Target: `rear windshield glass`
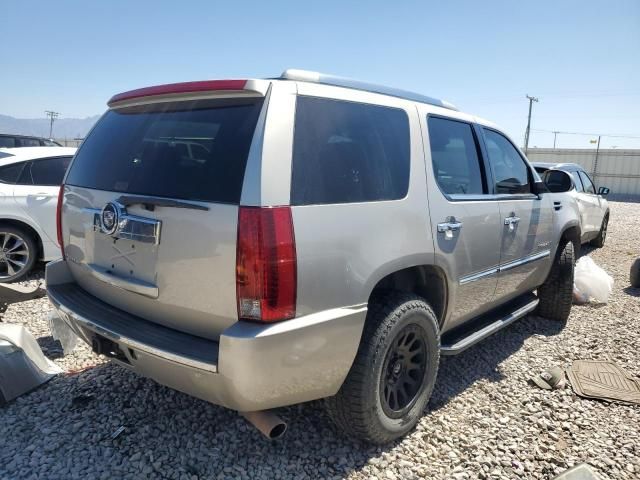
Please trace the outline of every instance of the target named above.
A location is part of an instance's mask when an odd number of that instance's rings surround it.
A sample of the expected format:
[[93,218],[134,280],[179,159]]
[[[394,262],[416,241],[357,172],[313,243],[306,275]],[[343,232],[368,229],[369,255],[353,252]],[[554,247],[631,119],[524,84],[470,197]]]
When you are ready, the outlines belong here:
[[228,99],[224,100],[205,100],[147,105],[108,111],[83,143],[70,169],[66,183],[72,185],[110,191],[221,203],[239,203],[247,157],[262,99]]

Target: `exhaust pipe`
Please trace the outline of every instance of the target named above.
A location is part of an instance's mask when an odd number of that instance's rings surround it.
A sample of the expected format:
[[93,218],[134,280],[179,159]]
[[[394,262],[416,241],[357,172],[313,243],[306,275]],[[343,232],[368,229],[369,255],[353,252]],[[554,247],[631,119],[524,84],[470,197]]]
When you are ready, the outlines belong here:
[[264,411],[240,412],[242,416],[262,433],[266,437],[271,440],[277,439],[283,436],[287,429],[287,424],[271,410],[262,410]]

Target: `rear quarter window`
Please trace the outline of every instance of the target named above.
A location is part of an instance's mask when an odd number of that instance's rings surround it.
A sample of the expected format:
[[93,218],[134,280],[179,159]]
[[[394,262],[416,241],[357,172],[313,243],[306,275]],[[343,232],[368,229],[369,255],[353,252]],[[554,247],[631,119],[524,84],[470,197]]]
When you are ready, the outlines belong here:
[[20,162],[0,167],[0,182],[4,183],[15,184],[17,181],[25,165],[25,162]]
[[77,153],[66,180],[66,184],[102,190],[200,201],[239,204],[247,157],[263,99],[228,99],[223,100],[203,100],[145,105],[108,111],[88,136]]
[[403,198],[407,194],[410,168],[410,147],[408,115],[401,109],[314,97],[299,96],[297,100],[293,152],[291,199],[292,205],[329,204],[391,200]]
[[64,157],[57,157],[44,159],[40,159],[32,161],[29,169],[31,183],[35,185],[52,186],[56,186],[61,184],[72,157],[70,156],[66,156]]

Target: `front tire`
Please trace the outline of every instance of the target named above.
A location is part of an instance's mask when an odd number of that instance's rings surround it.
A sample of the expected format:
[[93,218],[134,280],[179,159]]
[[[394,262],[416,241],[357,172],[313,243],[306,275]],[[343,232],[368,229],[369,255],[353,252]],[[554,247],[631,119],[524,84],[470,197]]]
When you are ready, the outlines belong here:
[[351,369],[338,393],[325,401],[329,415],[337,426],[349,436],[374,444],[384,444],[402,436],[415,427],[422,415],[434,387],[439,363],[440,339],[437,320],[430,306],[421,298],[415,295],[399,293],[391,293],[370,307],[359,349]]
[[550,272],[544,284],[539,287],[537,292],[539,301],[537,309],[537,314],[545,318],[562,322],[566,322],[569,316],[572,305],[575,261],[574,246],[572,242],[568,242],[560,245]]
[[606,214],[601,225],[601,228],[597,237],[589,243],[597,248],[601,248],[604,246],[607,234],[608,223],[610,215]]
[[20,228],[9,226],[0,226],[0,283],[7,283],[17,281],[21,279],[31,271],[37,259],[37,246],[36,242],[31,235]]

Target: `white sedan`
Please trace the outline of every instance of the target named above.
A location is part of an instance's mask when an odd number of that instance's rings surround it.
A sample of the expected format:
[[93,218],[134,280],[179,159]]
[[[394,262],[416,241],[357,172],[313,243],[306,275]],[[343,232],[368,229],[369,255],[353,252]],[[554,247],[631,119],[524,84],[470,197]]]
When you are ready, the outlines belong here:
[[77,149],[61,147],[25,147],[27,148],[0,149],[0,283],[15,281],[24,277],[33,267],[38,260],[48,261],[60,257],[60,250],[57,242],[56,221],[56,210],[59,187],[69,164]]

